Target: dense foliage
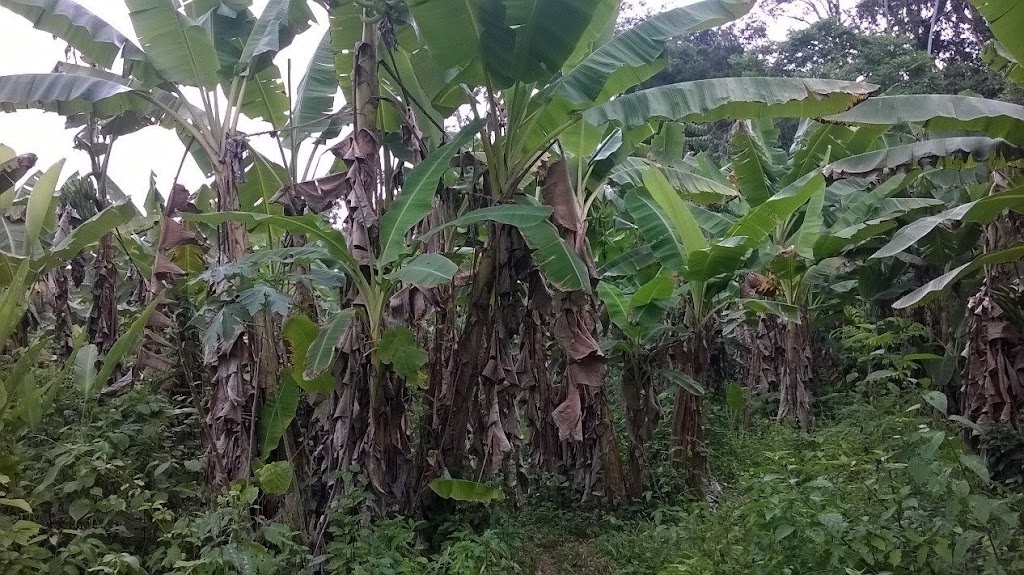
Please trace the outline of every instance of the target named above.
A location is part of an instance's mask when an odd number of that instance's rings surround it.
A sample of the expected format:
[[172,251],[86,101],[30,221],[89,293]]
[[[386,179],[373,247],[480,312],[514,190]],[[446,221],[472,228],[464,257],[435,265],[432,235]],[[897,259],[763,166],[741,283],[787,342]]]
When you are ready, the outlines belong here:
[[[62,162],[36,172],[37,157],[0,145],[0,558],[4,573],[986,573],[1022,573],[1020,408],[1024,385],[1024,289],[1020,274],[1024,108],[1012,103],[1024,54],[1024,9],[1013,0],[864,0],[853,10],[833,0],[747,0],[703,0],[627,23],[618,0],[271,0],[258,12],[248,0],[125,0],[136,38],[129,38],[72,0],[0,0],[0,6],[69,43],[68,58],[51,72],[0,77],[0,110],[39,108],[65,116],[92,171],[68,175]],[[116,180],[107,167],[120,139],[154,124],[174,131],[209,182],[198,190]],[[323,34],[307,70],[294,86],[274,60],[300,34]],[[760,18],[785,12],[807,23],[782,42],[768,42]],[[272,159],[253,146],[262,138],[280,153]]]

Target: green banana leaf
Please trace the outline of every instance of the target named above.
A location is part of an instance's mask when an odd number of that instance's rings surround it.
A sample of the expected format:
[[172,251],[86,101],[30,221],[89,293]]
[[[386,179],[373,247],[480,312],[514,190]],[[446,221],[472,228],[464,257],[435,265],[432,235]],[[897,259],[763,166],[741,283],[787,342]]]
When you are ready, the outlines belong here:
[[466,480],[452,479],[435,479],[428,485],[439,497],[463,501],[485,503],[495,500],[504,500],[504,493],[498,488],[484,484]]
[[260,443],[260,458],[266,460],[277,447],[296,414],[299,400],[299,389],[290,370],[286,369],[282,371],[281,380],[278,385],[268,396],[259,413],[258,426],[258,435]]
[[974,6],[987,22],[995,38],[1001,42],[1006,50],[1010,54],[1019,62],[1024,60],[1024,35],[1021,30],[1021,26],[1024,21],[1024,5],[1017,0],[970,0]]
[[857,129],[833,124],[822,124],[806,119],[803,123],[804,130],[799,131],[793,146],[795,150],[792,154],[792,159],[790,167],[780,179],[783,185],[787,185],[809,172],[818,168],[829,161],[835,161],[864,151],[853,152],[849,147],[851,143],[857,135]]
[[330,41],[334,55],[334,69],[343,92],[346,102],[352,102],[354,97],[352,75],[354,63],[354,50],[357,43],[361,41],[363,24],[362,19],[362,8],[352,0],[343,0],[334,4],[329,10],[329,29]]
[[636,189],[627,193],[625,197],[626,208],[657,261],[667,268],[677,270],[682,269],[686,262],[686,251],[675,225],[646,189]]
[[751,207],[757,207],[777,192],[776,183],[778,179],[768,146],[758,129],[745,120],[735,123],[729,142],[732,159],[732,167],[741,195]]
[[821,185],[814,188],[804,210],[802,222],[793,239],[793,244],[799,256],[813,260],[815,244],[821,236],[824,220],[825,186]]
[[406,284],[414,285],[422,287],[430,287],[444,284],[450,282],[458,270],[458,266],[446,257],[436,253],[429,253],[416,256],[404,262],[394,271],[390,273],[387,277],[398,280]]
[[99,119],[111,118],[127,112],[149,109],[149,103],[133,90],[121,84],[99,78],[55,73],[43,74],[21,74],[0,76],[0,111],[11,112],[20,109],[34,108],[57,113],[65,117],[81,114],[90,114]]
[[1001,138],[1015,145],[1024,145],[1024,106],[984,98],[952,95],[903,95],[872,98],[843,113],[828,117],[827,121],[858,125],[881,125],[886,126],[902,123],[919,123],[930,132],[975,132],[994,138]]
[[507,0],[508,21],[515,33],[514,49],[510,78],[523,83],[537,82],[552,77],[560,71],[586,32],[598,6],[594,0]]
[[627,94],[584,112],[584,117],[590,124],[599,125],[611,122],[630,128],[640,126],[654,119],[688,122],[705,122],[729,118],[810,117],[823,117],[847,110],[865,99],[879,88],[874,85],[847,81],[797,78],[765,78],[743,77],[701,80],[656,87]]
[[293,107],[293,113],[289,120],[286,138],[289,142],[293,140],[300,141],[307,135],[322,132],[330,125],[330,119],[327,115],[333,108],[335,97],[339,89],[338,77],[335,71],[334,53],[329,29],[323,36],[309,64],[305,74],[299,83]]
[[109,68],[125,46],[134,46],[131,40],[105,21],[78,3],[72,0],[0,0],[0,6],[9,10],[29,20],[35,28],[62,39],[90,61],[104,68]]
[[979,200],[951,208],[933,216],[922,218],[900,229],[888,243],[873,254],[870,258],[879,258],[893,256],[908,249],[941,225],[957,222],[971,222],[985,224],[1000,216],[1007,209],[1018,212],[1024,212],[1024,187],[987,196]]
[[553,212],[553,208],[545,205],[501,204],[501,205],[479,208],[451,221],[430,230],[416,239],[420,242],[424,242],[437,233],[455,227],[463,227],[489,221],[514,226],[520,229],[540,224],[549,218]]
[[469,85],[486,85],[501,90],[516,82],[531,83],[546,79],[558,73],[575,48],[588,27],[597,7],[591,0],[414,0],[410,5],[410,10],[433,60],[443,68],[458,70],[457,82]]
[[664,66],[664,61],[659,61],[665,50],[665,44],[669,39],[728,23],[746,14],[755,4],[755,0],[704,0],[658,14],[620,34],[616,35],[585,57],[557,83],[554,93],[578,107],[584,107],[589,103],[602,101],[650,78]]
[[620,7],[622,0],[593,0],[596,5],[588,26],[580,38],[574,50],[563,65],[563,72],[567,72],[574,68],[588,55],[593,52],[604,43],[611,39],[615,30],[615,25],[620,12]]
[[239,107],[243,114],[253,119],[261,119],[269,123],[274,129],[284,128],[288,121],[289,111],[289,101],[282,82],[279,69],[274,65],[269,65],[252,75],[246,84],[246,88],[239,103]]
[[297,234],[307,235],[312,239],[321,241],[344,272],[351,278],[362,277],[358,264],[346,246],[345,240],[340,231],[328,226],[322,218],[314,215],[294,216],[273,215],[255,212],[217,212],[198,214],[182,214],[183,219],[215,226],[230,221],[242,223],[251,226],[268,225]]
[[[123,135],[137,131],[154,123],[158,123],[166,128],[177,128],[177,121],[167,113],[168,109],[183,118],[193,120],[197,118],[201,121],[206,121],[205,111],[173,93],[157,88],[146,88],[140,81],[122,76],[99,68],[83,66],[65,62],[58,62],[54,71],[65,75],[91,77],[109,81],[134,90],[145,90],[145,97],[140,94],[136,101],[137,106],[116,117],[105,121],[102,129],[104,134]],[[83,113],[75,115],[68,115],[68,125],[84,125],[90,118],[90,114]]]
[[247,39],[239,59],[239,68],[236,72],[255,75],[269,67],[276,54],[289,45],[297,35],[309,29],[313,16],[306,0],[269,0]]
[[129,352],[133,350],[140,342],[150,317],[162,302],[160,297],[152,301],[141,313],[131,325],[114,343],[103,359],[101,367],[97,375],[97,383],[104,386],[112,376],[115,370]]
[[755,247],[765,240],[774,229],[782,222],[787,220],[801,207],[825,187],[825,181],[820,172],[815,171],[810,173],[788,186],[760,205],[754,208],[736,222],[730,230],[726,237],[746,237],[746,247]]
[[644,173],[644,185],[664,213],[668,216],[680,237],[683,247],[687,253],[705,248],[708,244],[699,225],[686,205],[661,171],[653,168]]
[[73,380],[76,388],[82,396],[83,400],[87,402],[91,400],[100,387],[100,381],[97,376],[97,364],[99,357],[98,347],[94,344],[88,344],[77,351],[75,355],[73,373]]
[[515,46],[515,34],[508,25],[506,2],[501,1],[463,0],[413,0],[408,6],[433,61],[443,68],[459,70],[459,82],[471,85],[489,85],[495,88],[503,88],[511,84],[510,74],[512,66],[511,59]]
[[47,271],[70,260],[82,250],[99,241],[103,236],[117,228],[126,225],[138,215],[135,207],[131,202],[127,201],[108,207],[91,218],[80,224],[58,244],[50,248],[43,258],[39,266],[39,271]]
[[656,263],[658,260],[654,253],[648,245],[640,245],[619,255],[605,263],[597,270],[598,276],[602,278],[608,278],[620,276],[631,276],[637,274],[640,270],[649,265]]
[[319,333],[309,347],[305,359],[305,368],[302,374],[302,378],[308,381],[314,381],[329,368],[334,358],[334,352],[355,316],[356,308],[348,308],[340,311],[325,327],[320,329]]
[[[320,327],[302,312],[289,316],[283,326],[283,336],[289,343],[291,366],[291,371],[297,385],[310,393],[330,393],[334,388],[335,383],[333,378],[320,369],[320,365],[314,366],[307,366],[305,362],[311,357],[323,357],[309,351],[319,339],[321,334]],[[307,372],[317,377],[308,379],[304,378]]]
[[448,169],[451,158],[463,147],[470,143],[484,124],[485,120],[476,120],[466,126],[447,144],[436,150],[410,171],[398,197],[380,219],[380,252],[377,262],[378,267],[383,268],[396,260],[406,247],[405,235],[432,210],[433,199],[441,178]]
[[558,234],[555,228],[550,222],[545,221],[531,226],[522,226],[518,228],[526,243],[534,252],[534,260],[547,279],[561,291],[590,291],[590,275],[586,266],[577,254],[571,250]]
[[[681,275],[686,280],[692,282],[710,283],[716,277],[734,275],[750,249],[747,245],[747,238],[740,236],[727,238],[713,242],[706,248],[689,253],[686,266]],[[705,292],[705,297],[709,297],[715,294]]]
[[670,299],[676,286],[670,271],[662,267],[655,276],[650,280],[636,289],[628,303],[628,309],[631,311],[647,305],[655,301]]
[[1024,148],[1018,147],[1003,140],[984,137],[957,137],[921,141],[911,144],[884,148],[880,150],[850,157],[827,165],[822,170],[825,176],[831,180],[853,177],[881,177],[898,169],[910,169],[934,165],[963,166],[969,167],[978,162],[986,162],[993,167],[1000,167],[1007,162],[1024,158]]
[[985,266],[1018,261],[1024,257],[1024,246],[1018,245],[1010,248],[988,253],[978,257],[968,263],[958,267],[929,282],[893,303],[894,308],[901,309],[922,304],[935,298],[943,291],[962,279],[972,274]]
[[1024,86],[1024,69],[1016,58],[1006,50],[1002,43],[997,40],[991,40],[985,44],[982,53],[982,60],[991,68],[1019,86]]
[[643,187],[644,174],[652,167],[659,170],[683,199],[697,203],[719,203],[737,196],[738,192],[730,186],[724,185],[715,180],[696,172],[687,170],[673,165],[658,165],[647,159],[635,157],[627,157],[613,166],[607,175],[610,180],[624,187]]
[[205,29],[177,9],[177,3],[173,0],[125,0],[133,26],[149,62],[166,80],[178,84],[212,89],[217,85],[219,61],[212,39]]
[[631,324],[629,320],[630,308],[629,301],[620,289],[612,283],[607,281],[601,281],[598,285],[597,290],[600,298],[604,304],[609,316],[610,321],[618,327],[625,334],[632,339],[636,339],[639,335],[639,331],[638,327]]

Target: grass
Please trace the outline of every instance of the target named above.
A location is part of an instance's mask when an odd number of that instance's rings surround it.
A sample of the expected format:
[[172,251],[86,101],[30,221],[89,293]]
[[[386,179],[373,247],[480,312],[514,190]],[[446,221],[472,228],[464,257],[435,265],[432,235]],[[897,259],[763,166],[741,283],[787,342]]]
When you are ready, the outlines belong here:
[[[1016,496],[984,482],[958,462],[963,452],[953,428],[942,431],[942,441],[933,441],[944,425],[930,415],[898,401],[882,399],[872,406],[851,395],[826,397],[816,429],[808,433],[762,418],[749,429],[742,429],[719,408],[712,408],[708,434],[712,473],[724,489],[716,506],[660,494],[645,504],[609,511],[539,501],[499,519],[496,528],[520,553],[524,574],[733,574],[883,573],[990,574],[1022,572],[1022,552],[1016,519],[1020,506]],[[1004,512],[999,519],[979,520],[970,501],[987,501]]]

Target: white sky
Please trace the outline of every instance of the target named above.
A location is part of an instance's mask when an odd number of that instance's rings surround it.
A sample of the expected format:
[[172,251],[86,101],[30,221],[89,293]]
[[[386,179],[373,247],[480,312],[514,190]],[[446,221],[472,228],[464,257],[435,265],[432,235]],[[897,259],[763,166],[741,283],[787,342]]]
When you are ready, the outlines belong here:
[[[158,188],[165,196],[177,170],[185,148],[172,132],[157,125],[118,139],[114,146],[109,171],[112,180],[139,204],[148,192],[150,171],[156,174]],[[34,153],[40,158],[36,168],[44,169],[62,158],[67,158],[64,173],[65,177],[76,171],[83,173],[90,171],[87,154],[72,148],[72,140],[76,130],[65,130],[63,119],[55,114],[32,110],[23,110],[8,114],[0,113],[0,143],[10,146],[19,154]],[[27,20],[0,7],[0,55],[0,75],[49,72],[56,63],[64,60],[65,43],[33,28]],[[311,31],[299,36],[294,44],[279,54],[277,62],[283,74],[291,60],[294,83],[298,83],[322,33],[322,27],[320,32]],[[125,3],[115,0],[76,0],[82,5],[110,23],[130,38],[135,38]],[[189,157],[179,181],[193,191],[204,182],[203,175]],[[275,146],[265,137],[254,139],[253,145],[274,160],[280,156]],[[689,4],[694,0],[648,0],[647,5],[656,10]],[[251,122],[239,126],[244,132],[255,132],[269,127]],[[318,21],[326,23],[326,16],[320,6],[314,6]],[[773,35],[784,35],[789,26],[781,24],[772,30]],[[268,0],[254,0],[254,12],[259,13]]]

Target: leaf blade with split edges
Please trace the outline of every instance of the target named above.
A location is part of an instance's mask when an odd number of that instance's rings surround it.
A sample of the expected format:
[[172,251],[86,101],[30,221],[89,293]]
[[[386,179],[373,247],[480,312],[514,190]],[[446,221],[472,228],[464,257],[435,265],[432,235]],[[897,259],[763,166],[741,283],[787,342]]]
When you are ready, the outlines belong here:
[[302,373],[303,380],[314,381],[325,371],[329,368],[334,356],[334,352],[351,323],[356,313],[356,308],[348,308],[343,310],[325,327],[320,330],[316,338],[308,348],[305,358],[305,368]]

